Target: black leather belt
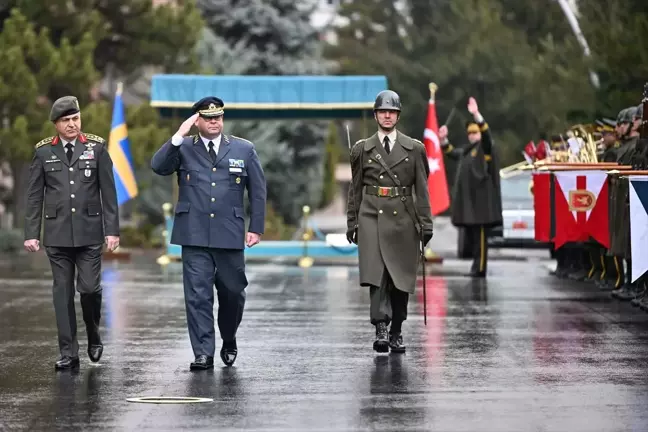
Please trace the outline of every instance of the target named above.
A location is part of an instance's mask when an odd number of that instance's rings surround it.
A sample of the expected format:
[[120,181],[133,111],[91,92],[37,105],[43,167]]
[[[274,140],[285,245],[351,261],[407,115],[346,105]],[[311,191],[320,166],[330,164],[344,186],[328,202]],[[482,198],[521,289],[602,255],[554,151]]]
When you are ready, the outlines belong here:
[[393,187],[371,186],[364,186],[364,190],[366,194],[382,197],[410,196],[411,196],[412,192],[411,187]]

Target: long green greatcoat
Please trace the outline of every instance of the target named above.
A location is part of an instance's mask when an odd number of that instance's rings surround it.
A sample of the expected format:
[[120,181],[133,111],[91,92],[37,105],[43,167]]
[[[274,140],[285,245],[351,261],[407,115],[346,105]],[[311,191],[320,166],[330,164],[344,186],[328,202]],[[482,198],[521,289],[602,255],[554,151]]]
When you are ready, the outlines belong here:
[[412,195],[404,197],[409,202],[423,232],[432,232],[433,224],[431,216],[427,183],[429,169],[424,144],[397,131],[396,143],[388,156],[379,140],[377,133],[367,139],[356,142],[351,151],[352,184],[349,190],[347,206],[347,225],[351,229],[357,226],[360,282],[362,286],[381,286],[384,270],[388,271],[397,289],[410,293],[415,293],[418,266],[421,258],[421,238],[413,220],[400,196],[390,197],[381,197],[364,193],[364,186],[396,187],[396,184],[375,158],[378,154],[400,182],[402,187],[413,187]]

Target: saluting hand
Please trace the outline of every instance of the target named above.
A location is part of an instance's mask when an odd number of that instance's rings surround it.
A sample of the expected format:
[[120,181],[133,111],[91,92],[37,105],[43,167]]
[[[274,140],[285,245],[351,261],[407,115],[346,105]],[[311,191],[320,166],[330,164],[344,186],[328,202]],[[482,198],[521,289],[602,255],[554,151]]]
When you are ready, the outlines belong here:
[[193,127],[199,116],[199,113],[196,113],[183,122],[176,133],[176,134],[181,136],[184,137],[188,135],[192,127]]
[[24,248],[29,252],[35,252],[39,250],[40,249],[39,240],[35,239],[32,239],[24,241]]
[[470,97],[468,102],[468,106],[467,108],[470,113],[474,115],[480,112],[479,111],[479,110],[477,102],[474,97]]
[[119,237],[117,236],[106,236],[105,238],[107,246],[107,250],[111,252],[115,251],[119,246]]

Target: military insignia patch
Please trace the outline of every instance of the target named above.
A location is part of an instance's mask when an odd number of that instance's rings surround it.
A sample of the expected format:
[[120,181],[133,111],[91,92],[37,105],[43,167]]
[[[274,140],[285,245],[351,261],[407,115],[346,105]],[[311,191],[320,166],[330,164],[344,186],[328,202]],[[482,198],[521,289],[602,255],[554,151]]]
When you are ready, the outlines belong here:
[[236,179],[236,183],[239,184],[240,184],[241,180],[240,177],[237,177]]
[[91,170],[87,169],[83,171],[85,172],[84,173],[85,177],[90,177],[91,175]]

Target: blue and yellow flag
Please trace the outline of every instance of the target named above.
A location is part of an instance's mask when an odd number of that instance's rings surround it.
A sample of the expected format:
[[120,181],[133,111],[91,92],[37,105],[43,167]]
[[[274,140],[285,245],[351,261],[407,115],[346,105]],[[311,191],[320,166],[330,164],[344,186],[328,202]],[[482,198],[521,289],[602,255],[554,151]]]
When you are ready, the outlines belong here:
[[120,82],[115,97],[111,129],[109,140],[108,150],[113,163],[113,167],[117,196],[118,205],[120,206],[125,202],[135,197],[138,193],[138,189],[134,173],[134,166],[131,154],[125,117],[125,113],[122,98],[122,86]]

